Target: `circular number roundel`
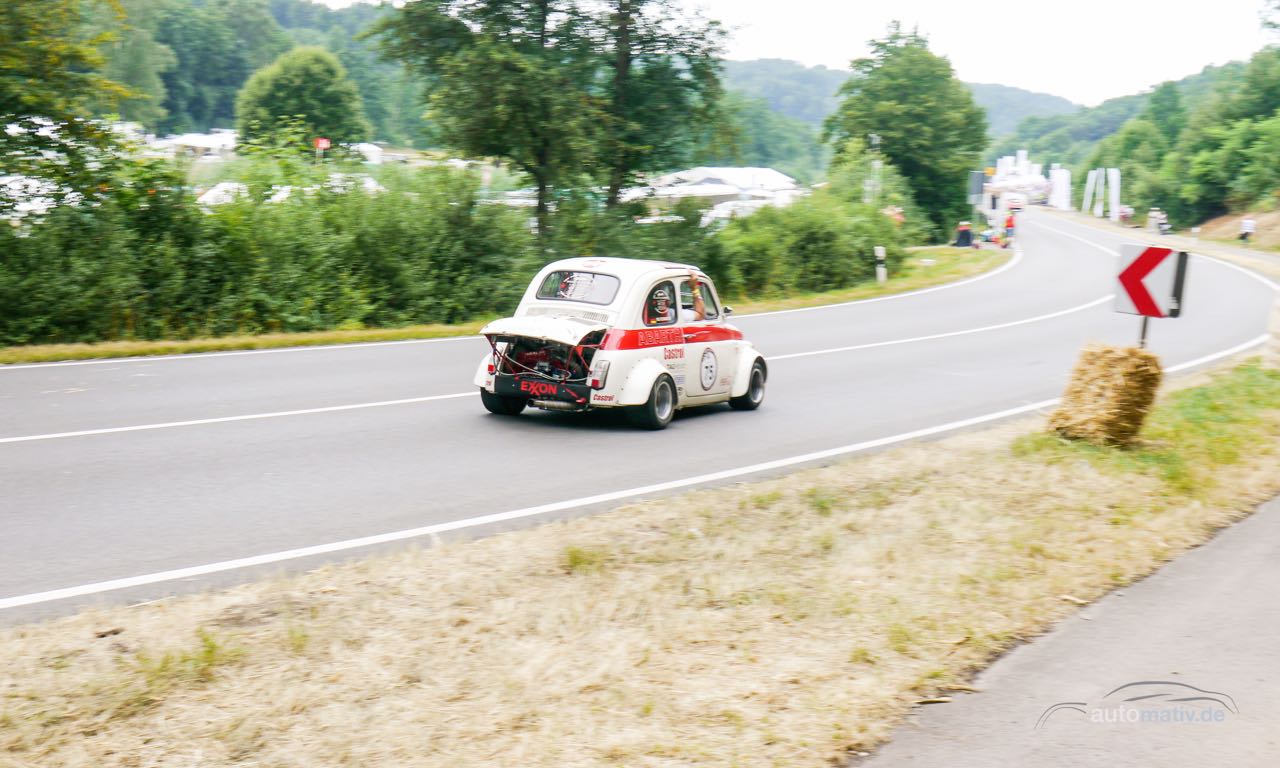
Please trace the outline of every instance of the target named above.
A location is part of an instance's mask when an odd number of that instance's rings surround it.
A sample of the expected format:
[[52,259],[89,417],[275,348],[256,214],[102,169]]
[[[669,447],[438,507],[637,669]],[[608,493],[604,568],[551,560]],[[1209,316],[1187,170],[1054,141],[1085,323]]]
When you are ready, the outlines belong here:
[[717,358],[712,349],[706,348],[702,355],[700,365],[700,382],[704,391],[710,390],[715,382],[718,370]]

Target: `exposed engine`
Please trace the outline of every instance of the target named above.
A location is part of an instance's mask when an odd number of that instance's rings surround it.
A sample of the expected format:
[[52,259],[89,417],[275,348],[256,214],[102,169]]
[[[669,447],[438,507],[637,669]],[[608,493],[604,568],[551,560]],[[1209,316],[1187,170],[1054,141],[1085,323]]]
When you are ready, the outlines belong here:
[[581,384],[586,383],[591,367],[591,362],[604,335],[604,331],[596,331],[586,335],[577,345],[571,346],[549,341],[524,337],[490,337],[496,360],[495,373],[524,376],[532,375],[558,382]]

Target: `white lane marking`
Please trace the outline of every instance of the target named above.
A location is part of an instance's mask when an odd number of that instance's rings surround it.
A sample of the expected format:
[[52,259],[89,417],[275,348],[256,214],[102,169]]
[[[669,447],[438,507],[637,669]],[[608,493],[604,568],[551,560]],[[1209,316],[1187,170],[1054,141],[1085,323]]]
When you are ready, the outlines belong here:
[[924,429],[781,459],[649,485],[399,531],[183,568],[0,599],[0,610],[181,579],[186,579],[232,570],[327,554],[525,518],[719,481],[868,450],[968,427],[1037,410],[1057,403],[1056,398]]
[[1085,238],[1036,221],[1036,225],[1066,237],[1071,238],[1103,251],[1108,254],[1114,256],[1119,256],[1118,252],[1098,243]]
[[1114,294],[1109,294],[1084,304],[1051,313],[1021,320],[983,327],[910,338],[886,341],[767,357],[768,362],[789,359],[852,351],[932,340],[991,331],[1042,321],[1089,309],[1114,299]]
[[997,269],[971,278],[944,285],[880,297],[856,300],[840,303],[793,309],[736,315],[731,317],[760,317],[821,310],[907,298],[958,287],[996,276],[1016,266],[1023,259],[1023,251],[1015,250],[1012,259]]
[[124,357],[57,362],[22,364],[0,364],[0,372],[23,369],[136,363],[157,361],[161,362],[179,360],[196,360],[235,356],[306,352],[417,344],[427,344],[468,340],[483,341],[479,335],[465,335],[422,339],[413,339],[377,342],[358,342],[342,344],[330,344],[264,349],[193,353],[166,355]]
[[[58,589],[0,599],[1,610],[96,594],[169,581],[199,577],[216,573],[350,550],[515,520],[690,487],[852,454],[970,427],[1043,409],[1059,404],[1059,397],[983,415],[904,433],[780,459],[633,488],[404,530],[306,547]],[[1233,355],[1269,341],[1270,335],[1264,335],[1229,349],[1164,369],[1174,372]]]
[[1243,352],[1254,347],[1264,345],[1271,340],[1270,334],[1263,334],[1253,339],[1235,346],[1230,349],[1208,355],[1176,365],[1164,368],[1165,373],[1174,373]]
[[[0,444],[78,437],[117,433],[204,425],[228,422],[264,419],[418,403],[430,401],[474,396],[478,392],[466,392],[454,394],[298,410],[131,426],[1,438]],[[768,362],[919,342],[991,331],[1045,320],[1084,310],[1113,299],[1114,295],[1108,295],[1083,305],[1035,317],[996,325],[939,334],[768,357]]]
[[478,395],[478,390],[473,392],[459,393],[394,400],[264,413],[129,426],[23,436],[0,438],[0,444],[25,442],[106,434],[152,430],[272,418],[335,412],[417,403],[465,397],[472,397]]
[[[1260,282],[1265,285],[1273,291],[1280,292],[1280,285],[1263,275],[1242,266],[1218,257],[1203,253],[1190,251],[1193,256],[1239,272]],[[1110,254],[1118,256],[1117,252],[1078,236],[1054,227],[1037,222],[1037,225],[1061,235],[1075,239],[1103,250]],[[1138,240],[1134,241],[1149,245],[1158,244],[1147,240]],[[1112,237],[1124,238],[1121,234],[1101,233]],[[1082,227],[1085,225],[1073,224]]]
[[[316,345],[268,349],[132,357],[41,363],[0,365],[0,371],[42,368],[134,363],[141,362],[204,359],[233,356],[306,352],[340,349],[448,342],[466,340],[479,340],[478,334],[427,339],[416,339],[380,342]],[[993,271],[945,285],[887,296],[805,308],[736,315],[736,317],[757,317],[795,312],[810,311],[904,298],[962,286],[997,275],[1015,266],[1023,257],[1022,251],[1018,250],[1010,261]]]

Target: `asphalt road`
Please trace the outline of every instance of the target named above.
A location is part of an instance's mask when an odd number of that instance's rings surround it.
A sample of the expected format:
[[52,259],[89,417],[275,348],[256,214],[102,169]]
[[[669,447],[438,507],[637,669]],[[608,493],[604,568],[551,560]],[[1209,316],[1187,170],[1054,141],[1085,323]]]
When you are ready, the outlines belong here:
[[1018,648],[984,671],[974,683],[983,692],[958,696],[952,703],[930,706],[914,715],[872,759],[856,763],[864,768],[985,768],[999,766],[1146,768],[1150,766],[1232,766],[1262,768],[1280,763],[1280,735],[1273,724],[1280,704],[1280,669],[1277,665],[1280,609],[1273,587],[1280,578],[1280,498],[1203,546],[1167,565],[1151,578],[1108,596],[1065,621],[1050,634]]
[[[514,419],[486,415],[470,382],[474,367],[488,346],[478,338],[0,368],[0,622],[64,613],[88,603],[133,601],[249,577],[265,569],[302,568],[455,527],[476,533],[579,512],[640,492],[649,496],[805,461],[1036,408],[1059,395],[1080,347],[1088,341],[1134,344],[1140,320],[1111,310],[1120,237],[1031,210],[1021,221],[1021,257],[998,273],[939,290],[827,308],[738,317],[735,321],[770,360],[769,392],[761,410],[743,414],[719,405],[682,413],[663,433],[638,432],[611,414],[576,416],[531,412]],[[1191,263],[1183,318],[1152,322],[1150,345],[1168,368],[1188,367],[1261,340],[1275,293],[1273,286],[1221,262],[1196,257]]]

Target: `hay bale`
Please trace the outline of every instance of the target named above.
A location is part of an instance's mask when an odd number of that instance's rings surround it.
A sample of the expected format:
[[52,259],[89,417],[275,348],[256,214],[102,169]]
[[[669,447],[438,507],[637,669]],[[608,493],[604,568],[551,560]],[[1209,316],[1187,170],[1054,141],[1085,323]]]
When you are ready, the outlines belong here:
[[1162,377],[1162,370],[1157,356],[1142,349],[1092,345],[1083,349],[1059,407],[1049,418],[1049,427],[1065,437],[1103,445],[1127,445],[1135,439],[1153,402]]

